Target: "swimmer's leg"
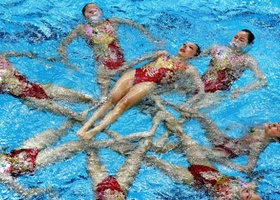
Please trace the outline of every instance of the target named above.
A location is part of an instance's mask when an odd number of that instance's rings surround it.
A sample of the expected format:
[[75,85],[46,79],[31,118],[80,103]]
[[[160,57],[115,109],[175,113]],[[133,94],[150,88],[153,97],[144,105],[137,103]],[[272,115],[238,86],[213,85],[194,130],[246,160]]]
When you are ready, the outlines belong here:
[[36,135],[35,136],[35,137],[29,139],[23,142],[23,146],[20,148],[33,148],[42,149],[54,144],[63,136],[67,134],[69,130],[73,127],[74,123],[74,121],[70,120],[66,122],[57,130],[54,130],[50,129]]
[[42,86],[47,94],[49,96],[54,99],[59,100],[61,100],[67,102],[82,102],[91,104],[95,104],[99,101],[98,100],[93,98],[88,95],[83,94],[74,90],[67,88],[58,86],[51,84],[44,84]]
[[189,172],[188,168],[182,166],[176,165],[174,165],[170,163],[165,162],[153,156],[146,156],[144,159],[146,165],[159,168],[162,171],[167,175],[176,180],[182,182],[189,184],[193,183],[193,177],[191,173]]
[[47,148],[39,152],[39,153],[36,158],[36,167],[39,168],[48,165],[65,160],[70,158],[79,153],[87,148],[88,144],[88,141],[80,140],[78,141],[68,142],[57,147],[53,148]]
[[40,110],[44,110],[43,111],[46,109],[55,114],[65,116],[71,119],[73,119],[80,122],[84,121],[86,118],[86,117],[71,110],[62,106],[51,100],[44,99],[26,98],[23,101],[23,103],[30,107],[34,107]]
[[116,175],[116,178],[121,186],[121,187],[126,195],[130,187],[137,175],[141,166],[143,158],[149,149],[152,144],[151,138],[147,138],[140,147],[133,152],[132,152],[130,156],[127,157],[127,159],[122,167],[121,167]]
[[155,83],[149,82],[143,82],[133,86],[122,99],[119,100],[119,101],[112,111],[108,113],[100,123],[91,130],[86,132],[80,133],[79,132],[78,136],[84,139],[90,139],[100,132],[104,130],[106,127],[114,122],[127,110],[139,102],[148,94],[150,90],[154,87]]
[[104,165],[102,165],[98,158],[97,149],[87,150],[88,157],[87,158],[87,170],[90,177],[92,181],[94,188],[105,179],[108,175],[107,171]]

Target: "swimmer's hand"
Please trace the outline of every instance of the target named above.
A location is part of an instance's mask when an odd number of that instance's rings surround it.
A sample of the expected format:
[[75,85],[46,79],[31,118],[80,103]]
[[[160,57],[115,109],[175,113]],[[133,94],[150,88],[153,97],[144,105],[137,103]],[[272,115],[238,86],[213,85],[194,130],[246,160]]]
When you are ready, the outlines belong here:
[[157,45],[157,46],[164,47],[166,46],[166,41],[162,40],[153,40],[153,43]]
[[60,62],[67,66],[68,67],[79,71],[80,70],[79,67],[69,64],[68,59],[66,59],[59,57],[49,57],[45,59],[50,62]]
[[62,59],[61,58],[49,57],[45,59],[48,61],[51,62],[60,62]]
[[29,51],[29,55],[28,53],[27,57],[32,59],[34,58],[37,58],[38,56],[38,54],[32,51]]
[[240,90],[234,89],[232,92],[231,96],[229,97],[232,99],[234,99],[242,95],[243,94],[245,93]]
[[68,63],[64,63],[66,66],[70,68],[75,70],[80,71],[80,68],[74,65],[72,65]]

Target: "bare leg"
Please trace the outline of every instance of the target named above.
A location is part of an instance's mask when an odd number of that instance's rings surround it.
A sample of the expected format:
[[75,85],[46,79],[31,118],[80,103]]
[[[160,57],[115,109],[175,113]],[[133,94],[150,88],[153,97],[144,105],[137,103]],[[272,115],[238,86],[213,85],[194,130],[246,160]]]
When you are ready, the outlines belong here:
[[31,199],[32,197],[48,192],[52,191],[51,190],[51,188],[47,188],[43,189],[39,188],[31,188],[33,189],[26,188],[17,182],[15,178],[11,176],[3,173],[1,173],[0,176],[0,180],[1,184],[3,184],[7,187],[21,195],[27,199]]
[[184,130],[180,123],[169,113],[159,101],[158,99],[155,99],[156,105],[161,109],[165,116],[165,118],[166,124],[171,131],[179,138],[181,143],[185,148],[186,155],[191,165],[194,164],[199,164],[201,165],[213,167],[209,160],[208,160],[206,155],[194,140],[184,132]]
[[126,95],[122,98],[111,112],[107,114],[104,118],[96,127],[91,130],[84,133],[79,133],[81,134],[77,135],[83,139],[90,139],[103,130],[109,125],[116,121],[125,111],[133,106],[143,99],[154,86],[156,84],[152,82],[144,82],[136,85],[132,87]]
[[81,137],[93,124],[93,123],[105,114],[105,112],[118,102],[129,90],[132,87],[134,78],[135,71],[131,71],[123,75],[117,82],[113,88],[111,93],[110,97],[106,103],[102,105],[99,109],[97,109],[87,122],[77,131],[77,136]]
[[67,102],[81,102],[93,104],[98,102],[98,100],[96,99],[94,99],[89,96],[76,91],[68,88],[57,86],[56,86],[52,84],[44,84],[42,86],[47,94],[49,96],[53,98],[53,99],[60,100]]
[[144,158],[145,164],[147,164],[149,166],[155,166],[161,170],[166,174],[172,178],[176,180],[181,181],[185,183],[189,184],[193,183],[193,177],[191,173],[189,172],[188,168],[181,166],[177,165],[173,165],[169,163],[163,161],[155,157],[151,156],[147,156]]
[[137,175],[141,166],[143,158],[151,146],[152,144],[152,140],[158,127],[161,120],[161,118],[154,118],[154,123],[150,131],[151,135],[150,137],[144,140],[142,145],[131,154],[127,159],[123,166],[121,167],[116,175],[116,178],[121,186],[121,187],[126,195],[130,187]]
[[39,153],[37,156],[36,161],[36,165],[37,169],[41,167],[55,163],[61,161],[68,159],[84,150],[88,145],[88,141],[80,140],[79,141],[69,142],[59,146],[60,147],[52,148],[48,148],[41,151]]
[[74,119],[80,122],[84,121],[86,119],[85,116],[83,116],[69,109],[62,106],[51,100],[41,99],[29,98],[25,98],[23,102],[25,104],[30,107],[34,107],[40,110],[42,110],[46,109],[55,114],[69,117],[70,119]]
[[168,142],[169,132],[167,132],[164,134],[154,142],[153,143],[152,148],[151,146],[150,150],[155,152],[158,153],[165,153],[169,151],[174,150],[175,150],[177,146],[178,148],[178,143],[173,143],[175,142],[169,143]]
[[143,157],[149,149],[152,143],[151,138],[149,138],[137,149],[129,156],[125,162],[125,164],[121,167],[116,175],[116,178],[121,186],[121,187],[126,195],[131,185],[136,177],[138,173],[142,163]]
[[110,76],[106,76],[101,74],[97,77],[97,83],[99,84],[101,91],[101,99],[103,99],[107,97],[108,97],[109,91],[110,90],[111,78]]
[[42,149],[47,147],[55,143],[63,136],[68,133],[68,130],[72,128],[74,124],[75,123],[71,120],[69,120],[62,125],[60,129],[56,130],[51,130],[53,129],[47,130],[37,135],[34,137],[29,139],[24,142],[22,147],[20,148],[33,148]]
[[108,176],[108,174],[104,165],[101,164],[99,160],[97,154],[97,150],[95,149],[90,150],[92,151],[88,151],[87,166],[87,170],[91,178],[93,185],[94,188],[96,188],[97,184],[102,182],[102,180]]

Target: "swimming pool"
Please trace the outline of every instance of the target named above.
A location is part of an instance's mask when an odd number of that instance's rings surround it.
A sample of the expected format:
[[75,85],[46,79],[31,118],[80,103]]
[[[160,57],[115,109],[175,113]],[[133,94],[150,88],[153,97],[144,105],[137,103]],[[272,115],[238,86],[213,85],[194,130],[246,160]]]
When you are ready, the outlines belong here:
[[[106,17],[116,16],[131,19],[143,24],[157,37],[167,41],[167,50],[175,54],[179,46],[186,41],[195,41],[204,48],[216,43],[223,44],[227,43],[236,32],[244,27],[250,29],[256,34],[256,41],[250,53],[258,59],[260,66],[267,76],[268,86],[234,100],[227,99],[217,108],[210,111],[209,115],[223,130],[227,129],[229,134],[237,137],[242,135],[242,129],[249,125],[270,121],[279,121],[280,100],[279,95],[279,72],[280,4],[278,0],[250,1],[233,0],[229,2],[224,0],[216,1],[209,1],[171,0],[163,2],[159,0],[110,0],[105,5],[103,1],[95,1],[103,10]],[[38,2],[34,0],[3,0],[0,5],[2,11],[0,15],[1,31],[1,51],[15,50],[20,51],[36,51],[39,55],[52,56],[57,56],[56,49],[65,35],[76,25],[83,22],[80,10],[87,1],[77,0],[62,1],[54,0]],[[20,59],[13,60],[20,71],[34,81],[51,82],[76,89],[95,96],[99,94],[98,87],[93,81],[92,73],[94,73],[90,49],[80,47],[85,46],[81,40],[73,43],[70,53],[74,55],[71,61],[81,67],[80,72],[65,68],[61,63],[52,63],[40,60]],[[46,113],[28,109],[16,99],[7,95],[1,95],[0,100],[1,104],[0,113],[2,117],[0,124],[1,130],[0,144],[4,152],[19,146],[21,142],[46,129],[59,127],[65,118]],[[36,172],[35,176],[21,176],[18,181],[31,187],[47,187],[51,185],[58,189],[60,199],[92,199],[91,183],[85,169],[86,162],[84,154],[80,154],[69,160],[46,167]],[[128,195],[128,199],[208,199],[207,196],[190,188],[175,183],[157,170],[143,166]],[[273,143],[262,153],[255,172],[256,176],[264,176],[258,183],[259,187],[258,192],[266,199],[280,199],[280,177],[278,171],[280,167],[278,151],[280,147],[279,143]],[[126,27],[121,27],[120,34],[126,57],[132,59],[153,51],[157,48],[133,29]],[[147,126],[151,125],[151,118],[139,112],[135,107],[127,112],[114,124],[110,128],[126,135],[132,132],[147,130]],[[110,172],[114,174],[124,161],[122,157],[108,150],[102,150],[102,158]],[[199,126],[195,122],[191,122],[186,125],[187,132],[201,142],[205,141]],[[1,185],[1,199],[19,199],[18,195]],[[206,69],[208,59],[200,59],[193,62],[201,73]],[[75,132],[79,127],[75,127],[60,143],[77,139]],[[182,155],[170,153],[165,156],[174,163],[180,162]],[[251,73],[245,73],[241,80],[233,86],[238,87],[251,79]],[[245,176],[223,167],[224,172],[236,175]],[[130,126],[135,114],[138,119],[133,121],[138,127]],[[82,105],[76,110],[83,110]]]

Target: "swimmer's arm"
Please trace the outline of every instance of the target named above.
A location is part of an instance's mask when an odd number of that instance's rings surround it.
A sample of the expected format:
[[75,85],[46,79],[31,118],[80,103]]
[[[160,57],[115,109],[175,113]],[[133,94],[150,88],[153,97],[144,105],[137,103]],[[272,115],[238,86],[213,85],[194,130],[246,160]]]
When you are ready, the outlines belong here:
[[128,62],[125,66],[120,69],[120,71],[124,71],[128,69],[133,68],[134,66],[139,64],[140,63],[150,59],[154,59],[160,56],[160,55],[169,54],[168,52],[164,50],[159,50],[161,51],[158,51],[154,53],[144,56],[132,61]]
[[111,18],[110,21],[114,22],[112,23],[121,24],[126,24],[130,26],[136,27],[138,29],[144,34],[147,36],[150,41],[156,44],[160,43],[158,42],[160,41],[156,41],[146,28],[144,26],[137,23],[131,20],[122,19],[116,18]]
[[21,57],[25,56],[23,57],[33,58],[37,57],[37,54],[31,51],[29,52],[23,52],[9,51],[11,52],[6,52],[2,54],[3,56],[8,57]]
[[212,157],[212,159],[213,161],[221,163],[228,167],[232,168],[233,169],[247,174],[251,173],[254,168],[256,165],[257,159],[253,159],[250,161],[245,165],[243,165],[237,164],[233,162],[226,158]]
[[61,57],[66,61],[68,62],[68,60],[66,48],[69,44],[73,42],[73,40],[77,38],[78,37],[83,35],[83,25],[78,25],[77,27],[70,32],[62,42],[58,48],[59,49],[57,49],[60,56]]
[[210,47],[203,50],[198,57],[200,57],[209,56],[215,47],[217,45],[214,45]]
[[38,195],[46,192],[50,189],[40,189],[38,188],[28,189],[22,186],[22,185],[15,181],[16,179],[15,180],[12,176],[5,174],[0,173],[0,179],[1,183],[8,187],[10,189],[28,199],[36,195]]
[[257,152],[250,152],[249,156],[248,157],[248,163],[244,166],[242,171],[245,173],[247,173],[247,174],[252,172],[257,164],[258,159],[260,154],[260,151],[259,148]]
[[258,159],[261,151],[262,149],[260,145],[258,149],[258,146],[255,151],[250,151],[249,155],[248,156],[248,160],[247,164],[243,165],[239,164],[237,164],[233,162],[227,158],[223,157],[217,157],[213,156],[210,158],[212,158],[211,160],[221,163],[231,168],[244,173],[248,174],[252,172],[257,164]]
[[197,101],[201,100],[205,93],[204,90],[204,85],[202,81],[199,73],[194,67],[190,66],[189,67],[186,71],[186,74],[190,76],[193,80],[193,82],[197,89],[198,93],[193,96],[193,97],[189,99],[184,103],[179,106],[181,107],[189,107],[193,104],[199,102]]
[[174,150],[179,152],[182,153],[179,143],[174,142],[170,142],[168,141],[169,137],[172,133],[171,131],[168,131],[165,133],[160,137],[154,141],[150,149],[150,151],[151,151],[162,154],[165,153],[170,152],[168,151]]
[[198,120],[198,121],[201,125],[202,128],[207,136],[211,142],[211,143],[215,145],[219,141],[224,138],[227,137],[223,131],[219,128],[213,120],[205,115],[201,113],[197,112],[195,113],[191,113],[191,117],[194,119]]
[[231,98],[236,98],[242,94],[245,94],[250,92],[254,90],[256,90],[266,85],[267,83],[265,75],[261,69],[260,69],[258,64],[256,60],[252,58],[249,58],[247,62],[248,66],[248,68],[252,70],[254,74],[254,75],[257,79],[257,80],[247,85],[242,88],[234,90],[233,91],[231,95]]
[[165,174],[178,181],[181,181],[187,184],[193,184],[193,182],[194,180],[192,175],[187,168],[183,166],[176,165],[170,164],[172,163],[165,162],[153,156],[145,156],[144,159],[145,164],[152,167],[156,167],[158,168],[165,173]]

